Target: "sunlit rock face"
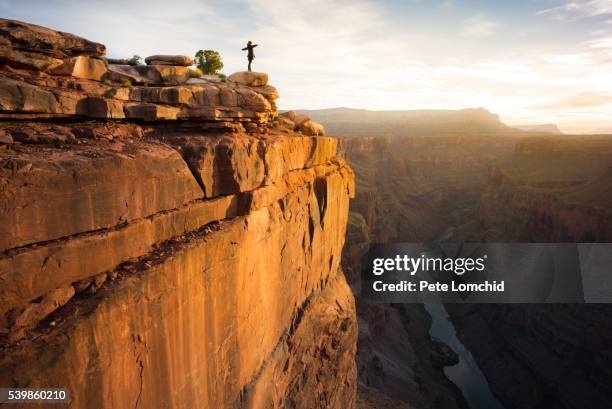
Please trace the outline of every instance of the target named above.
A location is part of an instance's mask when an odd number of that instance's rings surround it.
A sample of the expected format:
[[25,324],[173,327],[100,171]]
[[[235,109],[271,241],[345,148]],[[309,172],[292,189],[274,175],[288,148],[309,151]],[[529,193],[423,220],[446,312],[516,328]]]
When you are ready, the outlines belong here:
[[265,82],[252,85],[206,77],[182,86],[184,62],[175,56],[154,56],[165,64],[114,67],[103,60],[104,46],[75,36],[24,23],[0,20],[0,41],[5,45],[0,73],[0,173],[0,342],[0,378],[4,387],[69,387],[74,408],[353,408],[355,400],[357,327],[353,297],[340,267],[350,199],[354,194],[352,169],[337,155],[337,139],[281,127],[274,103],[279,93]]

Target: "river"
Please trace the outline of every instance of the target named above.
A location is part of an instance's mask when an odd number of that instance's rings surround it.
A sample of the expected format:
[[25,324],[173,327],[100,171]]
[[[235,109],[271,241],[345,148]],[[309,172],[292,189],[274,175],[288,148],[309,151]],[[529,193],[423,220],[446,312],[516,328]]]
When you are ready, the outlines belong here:
[[430,330],[430,335],[441,340],[459,355],[459,363],[455,365],[445,367],[444,372],[448,379],[449,379],[460,388],[471,409],[504,409],[503,405],[495,398],[490,389],[487,381],[474,359],[471,353],[456,336],[455,328],[449,319],[443,304],[439,303],[424,303],[425,308],[432,317],[432,326]]
[[[432,318],[432,326],[429,332],[431,336],[441,340],[453,350],[459,356],[459,362],[455,365],[445,367],[444,372],[448,379],[460,388],[471,409],[504,409],[504,407],[491,392],[488,382],[476,362],[471,353],[458,338],[454,327],[448,316],[444,306],[441,302],[423,302],[424,306]],[[451,239],[454,234],[454,227],[449,227],[442,232],[433,243],[440,243]],[[436,250],[425,252],[431,255],[440,255]]]

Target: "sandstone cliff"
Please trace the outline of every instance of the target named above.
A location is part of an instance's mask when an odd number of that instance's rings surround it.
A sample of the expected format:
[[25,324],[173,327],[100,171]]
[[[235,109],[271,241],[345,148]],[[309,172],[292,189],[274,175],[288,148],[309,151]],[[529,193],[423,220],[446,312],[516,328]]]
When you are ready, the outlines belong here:
[[354,179],[351,169],[336,154],[337,140],[322,135],[323,129],[313,122],[301,127],[289,120],[279,121],[274,102],[278,95],[265,74],[239,72],[226,82],[210,77],[193,78],[181,59],[156,56],[143,66],[113,65],[103,59],[105,46],[65,33],[16,21],[0,20],[0,206],[0,385],[14,387],[69,387],[74,408],[353,408],[356,384],[355,357],[357,330],[353,297],[339,267]]

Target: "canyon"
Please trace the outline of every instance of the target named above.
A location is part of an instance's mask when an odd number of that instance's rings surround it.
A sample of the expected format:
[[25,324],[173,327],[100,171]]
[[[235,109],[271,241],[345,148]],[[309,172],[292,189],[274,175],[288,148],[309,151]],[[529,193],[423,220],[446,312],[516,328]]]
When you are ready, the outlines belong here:
[[337,139],[324,136],[323,127],[306,118],[280,117],[275,105],[278,94],[264,73],[238,72],[226,78],[194,75],[186,65],[190,57],[156,56],[141,66],[110,64],[104,58],[105,46],[80,37],[23,22],[0,19],[0,204],[0,384],[4,387],[62,387],[69,388],[72,408],[351,408],[355,406],[357,324],[354,299],[340,266],[350,199],[354,194],[353,171],[337,153]]
[[[344,251],[345,271],[356,295],[360,330],[358,360],[361,399],[367,401],[380,394],[416,407],[459,407],[467,405],[454,385],[448,385],[443,367],[457,362],[440,353],[439,342],[429,334],[433,321],[420,305],[370,304],[360,300],[361,258],[370,243],[446,241],[505,242],[580,242],[605,243],[611,240],[610,170],[612,153],[612,137],[608,135],[555,135],[508,129],[501,124],[494,125],[495,116],[453,134],[449,116],[454,116],[456,123],[466,123],[473,119],[472,111],[462,117],[462,111],[424,117],[422,111],[362,114],[364,127],[372,135],[364,136],[354,124],[343,126],[354,119],[352,110],[332,109],[308,112],[315,120],[333,123],[345,156],[356,174],[356,198],[351,204],[347,241]],[[458,337],[472,353],[495,397],[507,408],[561,408],[606,407],[610,399],[612,380],[608,370],[612,312],[607,304],[523,305],[469,305],[447,304],[446,308]],[[413,118],[402,127],[377,133],[372,124],[390,118]],[[437,402],[427,393],[437,384],[446,392],[436,392]],[[423,369],[424,357],[436,357],[426,364],[428,371]],[[397,350],[412,351],[397,358]],[[405,357],[420,356],[420,363]]]

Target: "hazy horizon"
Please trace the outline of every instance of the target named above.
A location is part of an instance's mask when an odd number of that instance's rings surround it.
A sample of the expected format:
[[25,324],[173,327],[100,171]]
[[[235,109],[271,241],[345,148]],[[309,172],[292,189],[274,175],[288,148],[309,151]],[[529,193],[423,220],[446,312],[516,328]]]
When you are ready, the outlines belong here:
[[134,53],[144,56],[155,54],[193,54],[199,49],[215,49],[221,52],[227,73],[245,69],[246,58],[241,49],[248,39],[258,43],[253,70],[267,72],[280,93],[279,108],[321,109],[335,107],[377,110],[456,109],[483,107],[496,114],[508,125],[542,124],[553,123],[566,133],[612,132],[612,83],[608,80],[612,69],[612,0],[520,0],[509,2],[443,0],[373,1],[317,0],[294,2],[278,2],[270,0],[212,1],[185,0],[172,2],[107,0],[103,3],[62,0],[8,0],[0,4],[0,15],[73,33],[107,45],[108,57],[127,57]]

